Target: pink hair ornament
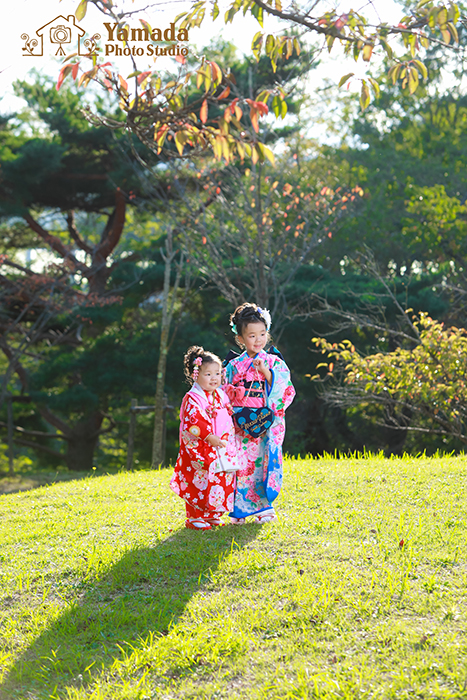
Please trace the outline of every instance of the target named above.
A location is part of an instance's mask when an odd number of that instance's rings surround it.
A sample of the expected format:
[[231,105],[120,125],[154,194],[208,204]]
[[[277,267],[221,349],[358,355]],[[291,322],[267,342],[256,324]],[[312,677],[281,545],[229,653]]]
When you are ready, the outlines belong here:
[[202,357],[198,357],[194,360],[193,379],[196,382],[198,378],[199,372],[199,370],[202,364]]

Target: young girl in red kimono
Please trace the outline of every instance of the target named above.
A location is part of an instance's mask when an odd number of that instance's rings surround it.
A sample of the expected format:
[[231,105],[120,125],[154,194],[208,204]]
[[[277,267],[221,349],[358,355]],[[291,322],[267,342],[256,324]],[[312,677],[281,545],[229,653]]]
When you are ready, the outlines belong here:
[[192,385],[182,402],[180,413],[180,449],[170,487],[178,495],[185,500],[186,512],[186,527],[191,529],[208,530],[215,526],[222,525],[221,516],[233,508],[234,500],[237,441],[231,416],[232,410],[227,396],[220,387],[222,376],[222,368],[220,358],[198,346],[192,346],[186,353],[184,359],[185,375]]

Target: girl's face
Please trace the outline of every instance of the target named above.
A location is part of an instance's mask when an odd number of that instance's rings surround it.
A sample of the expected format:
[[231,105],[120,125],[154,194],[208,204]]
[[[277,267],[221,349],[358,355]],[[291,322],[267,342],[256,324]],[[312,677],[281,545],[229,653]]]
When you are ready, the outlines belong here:
[[264,323],[259,321],[257,322],[249,323],[244,329],[242,334],[240,337],[246,349],[249,356],[253,357],[261,351],[265,346],[268,340],[268,332]]
[[211,393],[221,385],[222,373],[222,369],[218,362],[210,362],[208,363],[204,363],[200,368],[197,380],[198,385],[204,390]]

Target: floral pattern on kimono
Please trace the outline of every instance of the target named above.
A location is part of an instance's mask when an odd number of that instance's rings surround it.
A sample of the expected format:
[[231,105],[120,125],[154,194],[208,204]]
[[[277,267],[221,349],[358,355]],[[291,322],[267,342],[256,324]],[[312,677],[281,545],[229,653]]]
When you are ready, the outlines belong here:
[[[277,356],[263,350],[254,358],[249,357],[246,351],[229,362],[226,367],[226,380],[227,384],[224,388],[232,402],[234,411],[238,411],[245,407],[260,407],[266,405],[273,411],[274,421],[267,433],[260,437],[255,438],[247,436],[238,426],[234,426],[241,442],[242,458],[244,462],[244,468],[237,472],[237,481],[234,506],[231,516],[239,518],[259,513],[270,508],[281,489],[283,473],[282,468],[282,445],[285,434],[285,410],[292,403],[295,393],[290,377],[290,372],[284,361]],[[272,377],[271,387],[265,382],[264,377],[252,366],[255,358],[261,358],[271,371]],[[266,389],[266,401],[259,391],[264,384]],[[248,395],[248,388],[245,392],[245,382],[250,387],[252,396]]]
[[215,400],[218,414],[225,412],[228,416],[220,416],[224,419],[216,422],[231,425],[231,433],[235,436],[232,420],[228,414],[227,408],[229,404],[228,399],[222,390],[217,390],[215,396],[207,394],[195,383],[192,388],[184,397],[180,411],[180,448],[173,475],[169,487],[192,508],[199,509],[201,517],[209,517],[216,513],[221,513],[232,509],[234,499],[235,473],[225,472],[216,472],[217,464],[217,450],[205,440],[210,434],[214,434],[213,421],[212,400]]

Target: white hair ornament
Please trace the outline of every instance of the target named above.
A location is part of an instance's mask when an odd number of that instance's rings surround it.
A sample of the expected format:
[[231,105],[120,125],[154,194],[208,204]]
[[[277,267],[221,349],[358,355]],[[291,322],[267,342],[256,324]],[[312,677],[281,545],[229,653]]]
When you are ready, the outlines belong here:
[[269,331],[272,323],[271,316],[269,310],[260,308],[258,305],[257,310],[259,314],[260,314],[264,321],[266,325],[267,330]]

